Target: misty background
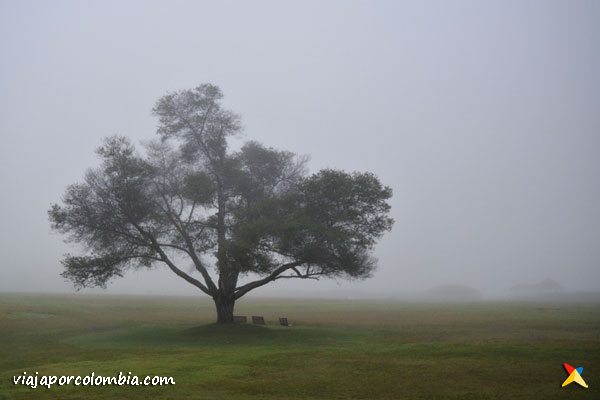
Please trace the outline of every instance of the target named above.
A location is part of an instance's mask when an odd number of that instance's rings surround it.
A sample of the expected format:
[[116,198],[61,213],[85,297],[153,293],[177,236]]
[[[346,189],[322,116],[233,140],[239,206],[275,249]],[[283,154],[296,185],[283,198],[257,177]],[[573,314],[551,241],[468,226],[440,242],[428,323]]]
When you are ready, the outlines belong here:
[[[552,279],[568,291],[597,291],[600,284],[600,1],[373,1],[220,2],[196,1],[0,1],[0,291],[75,292],[71,284],[60,278],[62,253],[79,253],[77,245],[63,243],[64,236],[51,232],[46,213],[51,203],[59,202],[67,185],[81,180],[86,169],[99,164],[94,152],[103,137],[115,134],[128,136],[136,143],[155,138],[157,121],[150,113],[155,101],[168,91],[191,88],[206,82],[222,87],[225,106],[241,115],[245,134],[236,141],[257,140],[269,146],[311,156],[310,172],[326,167],[372,172],[393,189],[392,214],[396,223],[375,248],[380,267],[371,279],[355,282],[325,280],[275,282],[250,294],[256,296],[394,296],[448,284],[465,284],[488,296],[504,296],[513,287]],[[109,293],[189,295],[200,292],[162,266],[155,270],[133,270],[105,290]]]

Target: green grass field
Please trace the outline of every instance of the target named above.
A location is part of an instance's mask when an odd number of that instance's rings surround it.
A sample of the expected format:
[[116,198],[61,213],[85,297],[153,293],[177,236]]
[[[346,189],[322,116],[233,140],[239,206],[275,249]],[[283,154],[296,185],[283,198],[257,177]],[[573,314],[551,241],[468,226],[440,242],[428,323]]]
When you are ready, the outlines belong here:
[[[238,315],[265,315],[267,327],[248,325],[216,326],[212,302],[206,298],[23,295],[3,294],[0,299],[0,399],[404,399],[600,399],[600,304],[554,303],[503,303],[439,304],[352,300],[243,300],[235,307]],[[166,386],[60,386],[31,388],[13,384],[13,376],[23,375],[24,370],[29,375],[95,375],[112,376],[122,372],[140,376],[171,376],[177,384]],[[590,388],[585,389],[575,384],[560,388],[566,376],[562,362],[584,367],[583,376]],[[277,316],[287,316],[294,326],[289,328],[276,326]]]

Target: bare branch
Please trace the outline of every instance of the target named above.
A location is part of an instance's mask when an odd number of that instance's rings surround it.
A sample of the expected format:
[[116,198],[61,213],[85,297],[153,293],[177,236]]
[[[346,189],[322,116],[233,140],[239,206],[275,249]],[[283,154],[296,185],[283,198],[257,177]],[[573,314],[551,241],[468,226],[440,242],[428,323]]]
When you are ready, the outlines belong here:
[[139,232],[147,237],[151,240],[154,249],[160,256],[161,261],[167,264],[170,269],[176,274],[185,280],[197,287],[201,289],[205,294],[211,295],[211,291],[204,285],[201,282],[187,274],[175,266],[173,262],[169,258],[154,237],[150,233],[146,232],[140,227],[136,224],[134,225],[139,231]]
[[285,264],[275,269],[271,274],[264,278],[256,281],[251,282],[235,289],[235,299],[239,299],[248,292],[254,289],[264,285],[270,282],[275,280],[279,275],[288,270],[303,264],[305,261],[298,261],[286,264]]

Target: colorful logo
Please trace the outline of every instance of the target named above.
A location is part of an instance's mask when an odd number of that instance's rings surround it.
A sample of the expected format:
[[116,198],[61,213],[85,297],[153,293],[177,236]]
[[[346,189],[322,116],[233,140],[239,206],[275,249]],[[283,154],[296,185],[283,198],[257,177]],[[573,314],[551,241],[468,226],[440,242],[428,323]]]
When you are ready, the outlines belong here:
[[562,387],[563,387],[573,382],[577,383],[581,386],[585,388],[588,388],[588,386],[585,382],[581,376],[581,375],[583,371],[583,367],[580,367],[574,368],[570,365],[566,363],[563,364],[565,368],[569,374],[568,378],[563,382]]

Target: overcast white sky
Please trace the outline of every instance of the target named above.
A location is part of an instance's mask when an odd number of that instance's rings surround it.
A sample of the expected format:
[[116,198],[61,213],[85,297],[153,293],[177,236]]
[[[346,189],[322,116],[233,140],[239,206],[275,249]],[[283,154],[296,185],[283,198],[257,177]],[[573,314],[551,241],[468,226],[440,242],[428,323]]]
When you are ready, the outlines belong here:
[[[396,224],[375,249],[381,265],[373,278],[357,283],[326,281],[276,284],[256,290],[256,295],[299,294],[392,294],[426,289],[439,284],[465,283],[487,294],[504,294],[511,285],[553,278],[569,290],[598,290],[600,279],[600,1],[291,1],[0,1],[0,291],[70,292],[73,287],[59,276],[61,254],[78,250],[50,231],[46,213],[51,203],[59,201],[67,185],[81,179],[86,168],[97,164],[94,151],[105,135],[124,134],[138,141],[154,138],[157,122],[150,111],[155,101],[167,91],[189,88],[207,82],[219,85],[225,93],[225,105],[242,115],[246,139],[311,156],[311,172],[325,167],[374,172],[395,191],[392,204]],[[197,290],[167,270],[133,272],[111,286],[107,293],[195,294]]]

